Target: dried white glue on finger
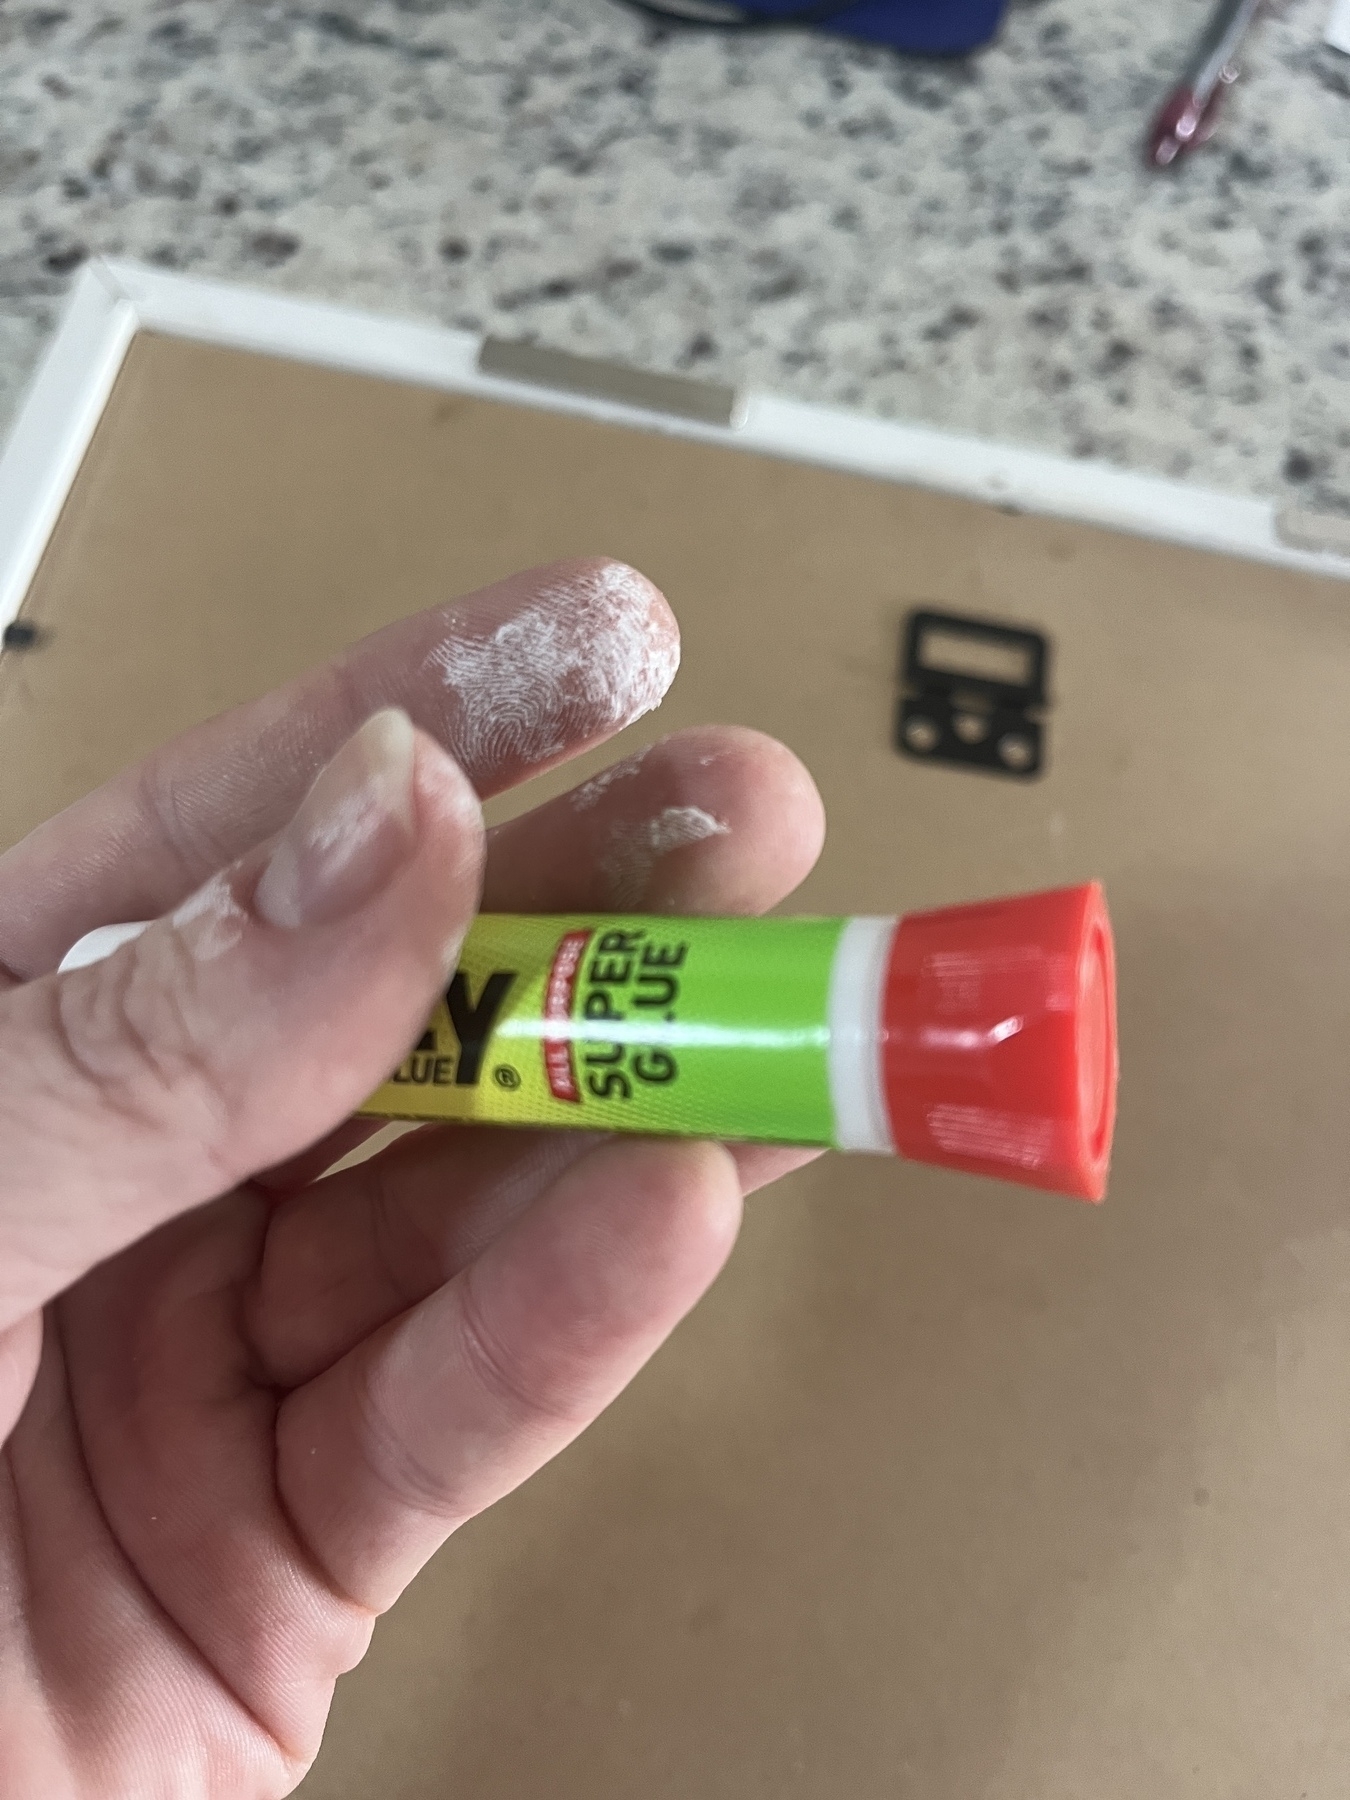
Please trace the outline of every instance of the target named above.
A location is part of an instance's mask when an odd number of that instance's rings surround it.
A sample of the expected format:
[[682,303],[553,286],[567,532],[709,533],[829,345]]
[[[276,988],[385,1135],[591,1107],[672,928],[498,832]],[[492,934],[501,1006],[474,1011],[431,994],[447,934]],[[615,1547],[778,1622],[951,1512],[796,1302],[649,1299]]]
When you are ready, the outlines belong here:
[[[1099,1201],[1105,1193],[1114,1123],[1118,1064],[1113,939],[1102,888],[1096,884],[891,918],[707,918],[481,915],[465,939],[458,968],[415,1046],[361,1111],[384,1118],[724,1138],[880,1152]],[[138,928],[120,926],[89,934],[67,955],[63,969],[100,959]]]

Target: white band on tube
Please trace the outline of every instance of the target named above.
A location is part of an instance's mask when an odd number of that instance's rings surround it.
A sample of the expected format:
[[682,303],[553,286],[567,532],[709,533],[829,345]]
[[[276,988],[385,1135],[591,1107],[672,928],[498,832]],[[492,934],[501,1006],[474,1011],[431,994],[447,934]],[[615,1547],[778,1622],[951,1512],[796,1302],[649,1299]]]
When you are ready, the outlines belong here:
[[835,1142],[841,1150],[895,1153],[884,1096],[882,1073],[882,1009],[883,987],[891,943],[899,921],[895,918],[854,917],[845,924],[835,955],[829,994],[829,1081],[835,1120]]

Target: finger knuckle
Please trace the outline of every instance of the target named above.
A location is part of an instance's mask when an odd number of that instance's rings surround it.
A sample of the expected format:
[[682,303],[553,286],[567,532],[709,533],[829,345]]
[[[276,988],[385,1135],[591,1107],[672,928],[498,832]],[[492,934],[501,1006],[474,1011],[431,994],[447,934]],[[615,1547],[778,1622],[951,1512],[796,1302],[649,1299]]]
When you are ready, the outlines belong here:
[[398,1504],[435,1518],[457,1522],[465,1515],[457,1482],[422,1456],[396,1424],[375,1368],[363,1364],[356,1373],[356,1395],[357,1435],[366,1464],[381,1486]]
[[82,979],[54,982],[51,1007],[52,1038],[69,1080],[89,1093],[92,1103],[140,1131],[161,1131],[171,1125],[179,1133],[187,1121],[202,1152],[208,1156],[227,1139],[228,1106],[203,1009],[196,1004],[195,966],[174,937],[166,933],[150,954],[136,943]]
[[203,826],[189,796],[185,794],[174,757],[153,751],[138,768],[135,780],[135,798],[139,810],[148,821],[155,840],[174,861],[183,889],[190,889],[200,879],[200,871],[220,866],[227,858],[209,828]]
[[521,1423],[570,1426],[576,1422],[580,1409],[566,1377],[570,1359],[560,1356],[550,1359],[527,1358],[514,1351],[490,1326],[474,1285],[472,1268],[463,1280],[459,1321],[459,1340],[466,1364],[479,1385],[511,1417]]

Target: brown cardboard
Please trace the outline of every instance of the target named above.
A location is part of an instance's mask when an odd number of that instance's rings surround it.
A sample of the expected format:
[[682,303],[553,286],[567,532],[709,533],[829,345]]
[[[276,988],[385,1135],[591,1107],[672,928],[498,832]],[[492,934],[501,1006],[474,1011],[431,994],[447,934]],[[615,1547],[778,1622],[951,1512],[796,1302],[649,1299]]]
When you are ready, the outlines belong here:
[[[1350,606],[1344,585],[714,447],[160,339],[138,341],[25,610],[51,633],[46,648],[0,660],[1,843],[188,721],[260,690],[384,620],[552,555],[603,550],[631,559],[666,587],[685,625],[685,668],[658,725],[736,718],[784,736],[814,768],[831,811],[831,840],[802,908],[882,912],[1102,875],[1119,936],[1124,1074],[1115,1179],[1103,1210],[875,1159],[832,1159],[755,1201],[732,1267],[706,1304],[586,1440],[449,1545],[380,1628],[367,1664],[344,1682],[305,1800],[689,1800],[1186,1800],[1344,1793],[1350,1762],[1344,1654],[1350,1609],[1350,1133],[1343,1046],[1350,1009]],[[918,602],[1035,624],[1055,637],[1049,774],[1029,786],[903,761],[888,747],[899,619]]]

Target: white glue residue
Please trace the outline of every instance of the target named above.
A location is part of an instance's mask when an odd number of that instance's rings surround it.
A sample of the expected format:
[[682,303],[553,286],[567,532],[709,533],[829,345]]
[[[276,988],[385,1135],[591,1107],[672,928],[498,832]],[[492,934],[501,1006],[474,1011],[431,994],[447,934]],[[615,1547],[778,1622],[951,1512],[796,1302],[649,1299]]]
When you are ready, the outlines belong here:
[[461,702],[453,747],[461,763],[477,775],[514,762],[540,762],[561,754],[571,740],[591,738],[624,727],[659,705],[679,668],[678,637],[657,608],[652,585],[628,566],[611,562],[542,591],[533,602],[484,638],[453,636],[433,650],[429,660]]
[[607,768],[574,790],[570,796],[573,807],[578,811],[591,810],[616,783],[631,778],[638,773],[650,752],[652,746],[646,746],[635,754]]
[[[292,930],[302,924],[302,888],[307,867],[311,880],[335,881],[350,862],[357,858],[389,817],[385,784],[377,775],[356,791],[318,809],[318,817],[307,823],[303,811],[274,849],[258,893],[259,908],[272,923]],[[292,841],[297,826],[308,823],[300,842]]]
[[306,848],[335,867],[342,867],[360,852],[389,817],[386,789],[387,783],[380,777],[375,777],[360,789],[325,807],[321,816],[306,834]]
[[211,961],[233,948],[242,938],[247,916],[234,897],[227,874],[222,872],[214,877],[179,906],[171,916],[170,923],[182,936],[192,955],[199,961]]
[[600,865],[611,885],[611,903],[620,908],[639,903],[644,897],[654,867],[665,855],[716,836],[729,835],[730,826],[699,807],[670,807],[649,820],[615,826],[610,848]]
[[406,713],[390,708],[372,715],[331,761],[310,790],[290,825],[278,840],[256,890],[255,909],[271,923],[293,930],[304,922],[306,896],[341,880],[347,870],[368,855],[373,841],[386,826],[400,821],[410,836],[413,828],[411,788],[416,736]]

